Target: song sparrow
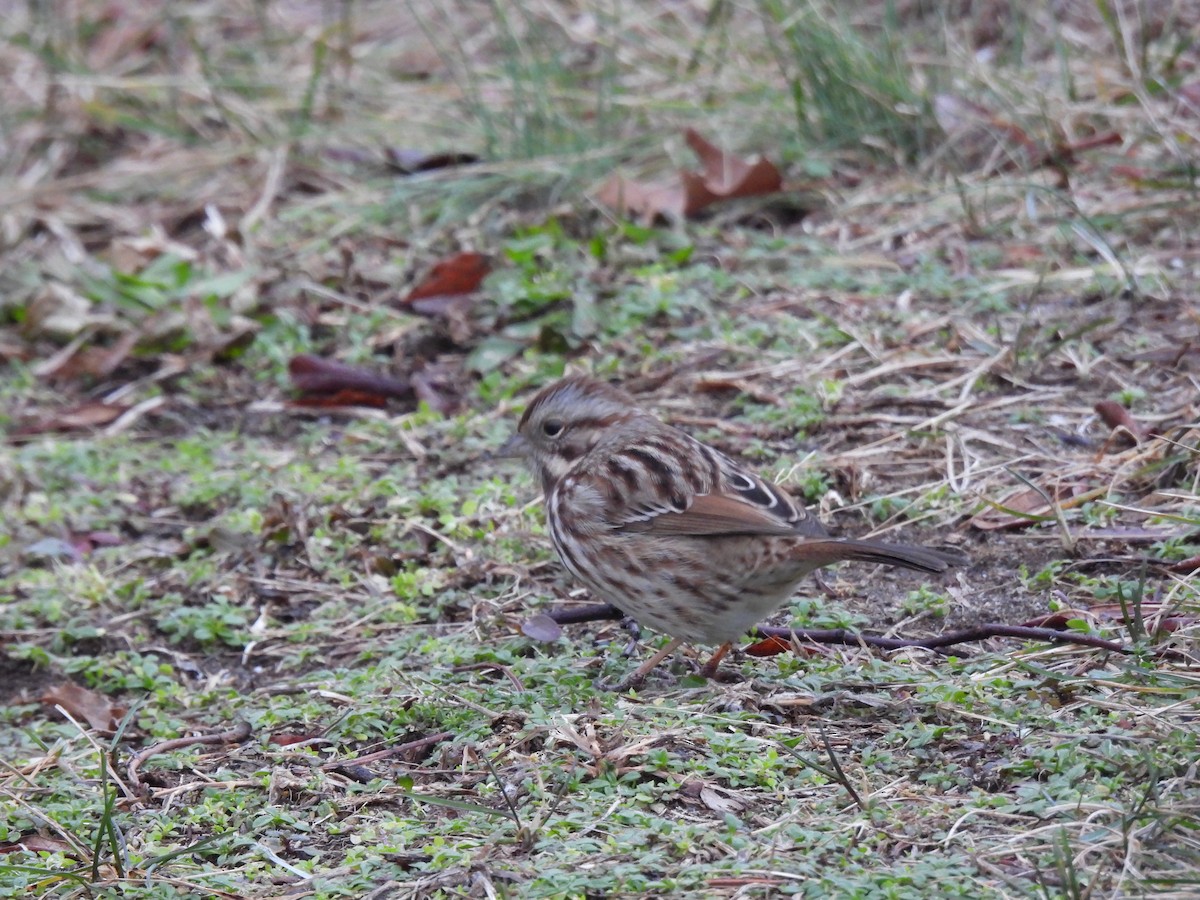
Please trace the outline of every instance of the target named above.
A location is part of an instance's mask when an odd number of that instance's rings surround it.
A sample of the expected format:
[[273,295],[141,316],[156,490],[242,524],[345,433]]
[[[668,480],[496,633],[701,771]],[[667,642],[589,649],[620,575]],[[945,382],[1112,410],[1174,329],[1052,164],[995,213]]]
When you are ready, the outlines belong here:
[[780,488],[751,473],[720,452],[645,412],[625,391],[588,377],[572,376],[545,387],[527,406],[515,435],[502,447],[501,454],[524,456],[541,482],[550,534],[559,557],[572,574],[595,593],[643,625],[675,638],[625,682],[634,685],[682,642],[721,645],[703,671],[710,676],[733,641],[783,604],[808,572],[842,560],[883,563],[937,574],[960,560],[951,554],[919,546],[830,537],[818,520]]

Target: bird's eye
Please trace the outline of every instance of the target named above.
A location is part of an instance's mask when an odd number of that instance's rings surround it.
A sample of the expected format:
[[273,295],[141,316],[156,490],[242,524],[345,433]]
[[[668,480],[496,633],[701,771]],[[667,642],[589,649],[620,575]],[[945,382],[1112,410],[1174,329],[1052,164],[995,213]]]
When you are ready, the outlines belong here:
[[564,428],[564,423],[560,420],[554,419],[550,419],[543,423],[542,430],[547,437],[554,438],[561,434]]

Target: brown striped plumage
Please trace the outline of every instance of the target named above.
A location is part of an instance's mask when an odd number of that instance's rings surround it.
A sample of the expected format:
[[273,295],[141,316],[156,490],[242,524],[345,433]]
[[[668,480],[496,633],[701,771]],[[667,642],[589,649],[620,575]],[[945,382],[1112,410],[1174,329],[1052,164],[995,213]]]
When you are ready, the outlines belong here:
[[525,456],[541,482],[553,544],[566,567],[601,599],[612,603],[641,624],[686,642],[727,645],[781,606],[808,572],[843,559],[883,563],[934,573],[943,572],[955,559],[938,551],[911,545],[829,537],[823,526],[783,490],[758,478],[718,451],[644,412],[626,392],[588,377],[573,376],[546,387],[530,403],[505,451]]

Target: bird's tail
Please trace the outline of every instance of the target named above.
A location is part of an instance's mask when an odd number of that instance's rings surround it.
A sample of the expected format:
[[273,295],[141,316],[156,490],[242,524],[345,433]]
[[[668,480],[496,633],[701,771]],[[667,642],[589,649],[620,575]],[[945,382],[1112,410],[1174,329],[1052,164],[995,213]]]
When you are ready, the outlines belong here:
[[856,539],[831,539],[826,541],[813,541],[810,547],[820,544],[827,545],[833,558],[885,564],[931,573],[941,573],[953,566],[965,565],[970,561],[965,554],[953,549],[936,549],[915,545]]

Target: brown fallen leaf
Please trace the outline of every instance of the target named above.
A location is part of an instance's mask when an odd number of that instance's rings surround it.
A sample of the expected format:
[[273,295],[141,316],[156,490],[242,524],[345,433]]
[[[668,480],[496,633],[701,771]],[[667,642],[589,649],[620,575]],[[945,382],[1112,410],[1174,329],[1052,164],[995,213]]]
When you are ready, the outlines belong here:
[[1046,502],[1047,495],[1060,504],[1084,493],[1084,488],[1079,485],[1060,483],[1051,487],[1043,487],[1043,492],[1032,488],[1020,488],[970,519],[968,524],[982,531],[1024,527],[1054,518],[1054,511]]
[[1168,571],[1173,573],[1186,575],[1200,570],[1200,554],[1177,562],[1168,567]]
[[320,732],[308,733],[276,732],[271,735],[268,742],[272,745],[279,746],[288,746],[313,740],[320,739],[324,734]]
[[648,225],[659,217],[676,220],[691,216],[717,201],[773,193],[782,189],[782,177],[776,166],[760,155],[749,161],[718,148],[693,129],[685,131],[685,140],[702,162],[700,171],[681,170],[673,180],[653,183],[639,182],[615,174],[595,192],[597,201],[616,210],[621,214],[638,216]]
[[690,779],[680,785],[679,792],[681,796],[690,800],[697,800],[711,811],[723,814],[739,812],[749,806],[749,801],[739,793],[716,784],[711,784],[698,779]]
[[749,161],[722,150],[708,141],[695,130],[690,128],[685,131],[685,140],[702,162],[702,174],[705,188],[718,198],[743,197],[772,193],[782,188],[782,177],[775,165],[760,155]]
[[126,404],[112,404],[96,401],[91,401],[51,414],[17,427],[12,433],[14,437],[25,437],[54,432],[65,432],[98,427],[110,424],[132,408]]
[[1104,400],[1096,403],[1094,409],[1108,427],[1133,439],[1137,443],[1142,443],[1153,435],[1153,430],[1148,426],[1137,421],[1129,410],[1116,401]]
[[0,843],[0,854],[16,852],[31,852],[60,853],[80,859],[79,852],[72,845],[60,839],[33,833],[21,836],[18,840]]
[[487,255],[474,252],[463,252],[438,261],[423,279],[417,283],[401,302],[410,312],[444,321],[450,339],[460,347],[472,343],[473,330],[468,314],[479,297],[483,281],[491,269],[492,261]]
[[84,378],[100,380],[109,376],[127,359],[141,336],[135,331],[127,331],[119,336],[111,346],[69,346],[67,353],[58,353],[35,368],[35,374],[55,382],[75,381]]
[[595,196],[598,202],[614,209],[620,214],[637,216],[648,225],[660,216],[669,220],[679,220],[688,216],[688,201],[686,189],[682,183],[649,183],[633,181],[618,174],[613,176],[598,189]]
[[127,707],[113,702],[109,697],[71,682],[64,682],[49,689],[39,698],[41,702],[51,706],[60,706],[74,719],[83,721],[98,732],[105,735],[113,735],[128,711]]
[[454,305],[461,303],[464,298],[478,291],[491,268],[491,259],[484,254],[473,252],[461,252],[436,263],[429,272],[408,294],[402,302],[416,313],[429,316],[446,316]]
[[384,406],[388,399],[413,400],[414,392],[410,382],[382,375],[337,361],[325,359],[312,354],[299,354],[289,361],[289,374],[294,387],[301,393],[296,402],[312,406]]
[[384,409],[387,405],[386,397],[366,391],[345,389],[327,393],[304,394],[296,398],[294,404],[305,407],[334,409],[359,407],[364,408]]
[[765,657],[787,653],[792,649],[790,642],[778,637],[768,637],[746,647],[744,651],[748,655],[756,657]]

